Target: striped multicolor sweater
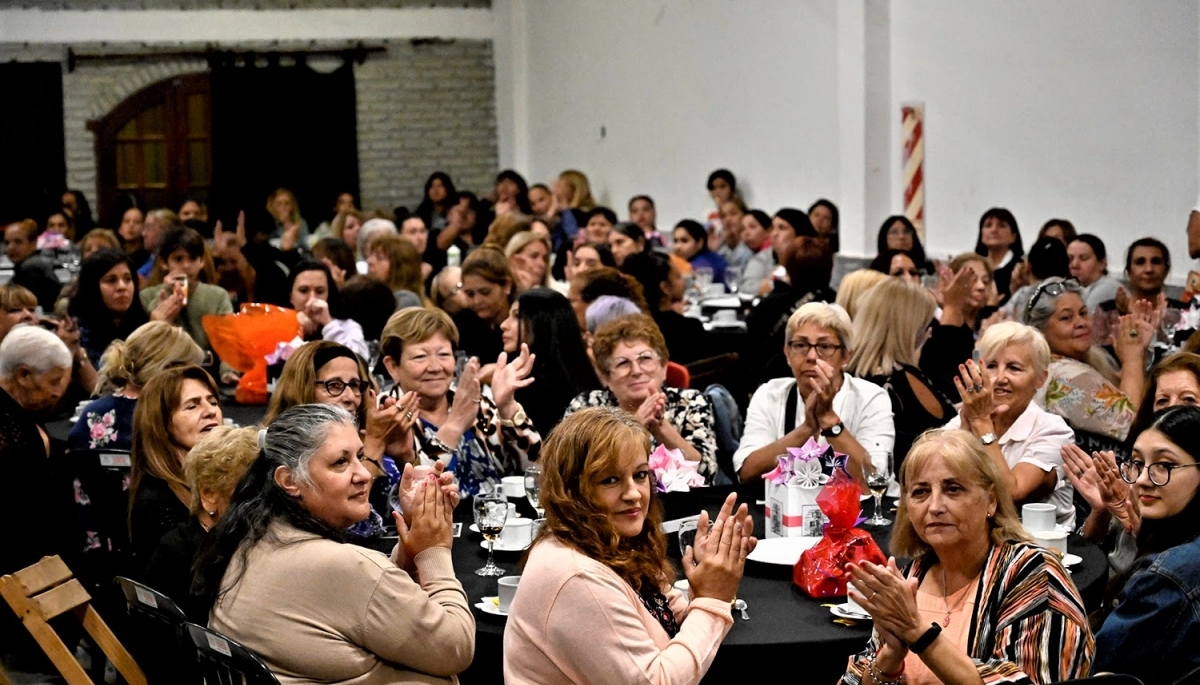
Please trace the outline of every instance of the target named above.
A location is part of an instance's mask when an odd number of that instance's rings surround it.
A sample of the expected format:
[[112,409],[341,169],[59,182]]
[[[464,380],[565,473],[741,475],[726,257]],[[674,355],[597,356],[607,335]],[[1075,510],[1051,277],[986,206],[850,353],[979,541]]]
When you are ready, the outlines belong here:
[[[991,547],[975,600],[977,612],[972,620],[968,640],[969,652],[985,685],[998,683],[1028,685],[1038,685],[1087,676],[1093,655],[1094,640],[1078,590],[1056,556],[1030,543],[1014,542]],[[860,685],[865,679],[867,658],[881,646],[875,633],[865,650],[852,657],[841,682],[845,685]],[[923,579],[925,570],[937,560],[930,555],[915,561],[908,574]]]

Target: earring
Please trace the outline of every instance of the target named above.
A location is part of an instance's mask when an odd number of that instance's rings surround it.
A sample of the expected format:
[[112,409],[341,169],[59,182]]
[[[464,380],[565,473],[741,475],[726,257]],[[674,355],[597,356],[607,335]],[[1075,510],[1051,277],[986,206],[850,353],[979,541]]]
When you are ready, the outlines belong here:
[[215,517],[217,513],[216,510],[211,511],[207,512],[210,517]]

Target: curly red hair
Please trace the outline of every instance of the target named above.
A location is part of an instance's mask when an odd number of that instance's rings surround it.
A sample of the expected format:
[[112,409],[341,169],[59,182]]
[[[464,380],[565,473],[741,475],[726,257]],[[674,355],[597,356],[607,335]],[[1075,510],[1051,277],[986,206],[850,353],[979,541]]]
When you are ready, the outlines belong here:
[[613,526],[608,515],[597,507],[595,491],[600,480],[614,470],[624,447],[637,444],[648,456],[651,448],[651,435],[627,413],[614,409],[598,407],[580,410],[565,418],[550,435],[541,450],[542,481],[541,500],[545,510],[545,521],[538,538],[552,536],[612,569],[638,592],[647,586],[661,588],[671,582],[675,574],[666,557],[666,541],[661,529],[664,511],[652,487],[647,516],[640,534],[633,537],[622,537]]

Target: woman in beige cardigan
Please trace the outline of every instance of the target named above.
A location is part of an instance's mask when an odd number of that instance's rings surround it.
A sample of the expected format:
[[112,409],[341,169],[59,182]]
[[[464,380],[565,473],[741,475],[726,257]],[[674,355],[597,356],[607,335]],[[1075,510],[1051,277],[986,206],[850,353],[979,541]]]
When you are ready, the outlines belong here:
[[710,531],[707,513],[701,513],[694,550],[689,546],[682,562],[691,587],[687,596],[670,586],[675,576],[666,558],[665,539],[661,531],[662,515],[648,463],[651,435],[628,414],[609,408],[586,408],[567,417],[554,431],[542,449],[542,500],[547,517],[530,552],[510,611],[504,638],[504,676],[509,685],[668,683],[699,683],[732,623],[730,604],[736,595],[746,557],[756,543],[744,503],[734,516],[735,496],[730,494]]
[[452,511],[458,499],[455,485],[433,473],[416,479],[409,465],[401,482],[403,517],[395,516],[401,539],[391,557],[342,541],[347,528],[368,516],[371,476],[362,463],[362,443],[350,414],[338,405],[308,404],[286,409],[260,436],[260,453],[198,558],[200,589],[211,604],[209,627],[244,644],[261,657],[282,683],[392,684],[397,683],[454,683],[473,658],[475,625],[464,590],[454,575],[450,551]]

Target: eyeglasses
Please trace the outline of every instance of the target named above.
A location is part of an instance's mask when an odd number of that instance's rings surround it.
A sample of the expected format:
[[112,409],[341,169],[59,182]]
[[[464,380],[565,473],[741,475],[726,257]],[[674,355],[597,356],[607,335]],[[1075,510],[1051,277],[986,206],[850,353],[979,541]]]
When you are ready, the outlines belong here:
[[1040,296],[1044,293],[1052,297],[1056,297],[1067,292],[1079,292],[1083,289],[1077,278],[1071,277],[1063,280],[1051,282],[1044,281],[1038,285],[1025,308],[1025,320],[1028,321],[1033,310]]
[[830,343],[812,343],[802,340],[789,342],[787,347],[801,356],[807,356],[810,351],[816,349],[818,357],[825,359],[831,357],[838,351],[844,349],[842,345]]
[[1143,462],[1130,459],[1119,462],[1119,473],[1123,481],[1130,484],[1136,483],[1144,467],[1147,471],[1150,481],[1156,486],[1166,486],[1170,481],[1171,474],[1174,469],[1200,466],[1196,463],[1188,464],[1173,464],[1166,462],[1157,462],[1147,465]]
[[642,372],[650,372],[655,370],[661,365],[661,358],[657,353],[648,351],[640,354],[633,360],[626,358],[620,357],[612,359],[609,364],[610,375],[617,378],[629,375],[633,372],[634,363]]
[[369,382],[360,380],[343,381],[339,379],[333,379],[324,381],[314,381],[315,384],[323,386],[328,394],[332,397],[340,397],[348,387],[353,392],[360,395],[367,390],[370,386]]

